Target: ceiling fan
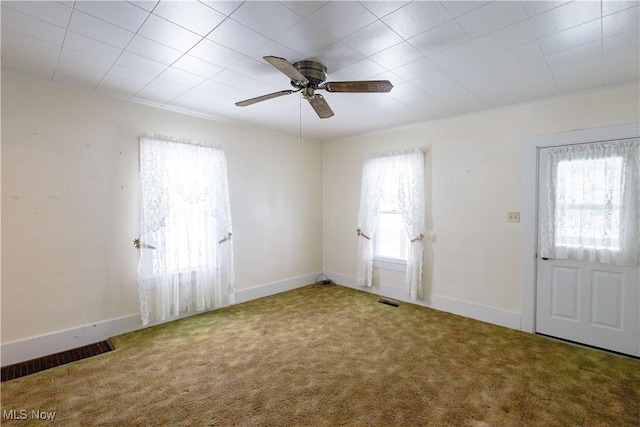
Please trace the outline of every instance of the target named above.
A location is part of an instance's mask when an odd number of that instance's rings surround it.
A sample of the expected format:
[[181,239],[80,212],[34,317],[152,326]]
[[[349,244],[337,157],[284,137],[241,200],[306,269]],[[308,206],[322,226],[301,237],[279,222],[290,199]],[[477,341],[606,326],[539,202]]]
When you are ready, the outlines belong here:
[[326,68],[322,63],[311,60],[300,61],[292,64],[285,59],[273,56],[262,57],[273,66],[291,79],[291,84],[295,89],[276,92],[241,101],[235,103],[236,106],[246,106],[278,97],[302,91],[302,95],[311,105],[321,119],[328,118],[335,115],[322,95],[314,92],[318,90],[325,90],[329,92],[372,93],[379,93],[390,92],[393,86],[388,80],[354,81],[332,82],[326,82]]

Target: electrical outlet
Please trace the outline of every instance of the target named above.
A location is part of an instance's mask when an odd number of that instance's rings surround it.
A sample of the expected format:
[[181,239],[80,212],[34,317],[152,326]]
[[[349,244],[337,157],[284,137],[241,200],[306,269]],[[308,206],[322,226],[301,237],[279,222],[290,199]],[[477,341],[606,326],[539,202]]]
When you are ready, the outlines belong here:
[[507,215],[507,221],[510,222],[519,223],[520,221],[520,212],[508,212]]

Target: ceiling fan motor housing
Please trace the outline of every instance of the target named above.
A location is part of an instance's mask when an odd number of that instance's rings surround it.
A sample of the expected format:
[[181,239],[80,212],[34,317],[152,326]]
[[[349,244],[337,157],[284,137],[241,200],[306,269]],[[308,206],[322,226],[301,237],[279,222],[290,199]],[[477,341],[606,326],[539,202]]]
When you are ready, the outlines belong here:
[[306,87],[316,88],[326,81],[327,75],[326,73],[327,69],[323,64],[315,61],[305,60],[307,61],[301,61],[291,64],[310,82],[306,85],[302,85],[295,81],[291,80],[291,85],[296,88],[299,89]]

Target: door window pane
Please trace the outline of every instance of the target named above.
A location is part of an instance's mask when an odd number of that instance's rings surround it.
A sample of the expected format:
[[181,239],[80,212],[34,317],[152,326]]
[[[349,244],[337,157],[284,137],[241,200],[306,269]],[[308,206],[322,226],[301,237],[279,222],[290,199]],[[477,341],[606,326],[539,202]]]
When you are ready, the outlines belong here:
[[616,251],[620,249],[620,213],[622,194],[622,184],[623,162],[622,157],[610,157],[605,158],[586,160],[566,160],[558,162],[557,175],[555,241],[558,246],[575,247],[588,247],[596,249],[604,249]]

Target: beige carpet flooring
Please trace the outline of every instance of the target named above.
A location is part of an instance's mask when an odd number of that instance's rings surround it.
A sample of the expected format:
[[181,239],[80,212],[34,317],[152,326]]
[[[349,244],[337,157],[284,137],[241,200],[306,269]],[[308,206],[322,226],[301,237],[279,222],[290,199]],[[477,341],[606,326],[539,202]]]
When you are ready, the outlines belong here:
[[[640,426],[640,361],[594,350],[587,349],[409,304],[396,308],[378,303],[374,295],[339,286],[312,285],[302,288],[113,338],[117,350],[1,384],[3,425],[44,425],[31,411],[56,414],[50,425],[73,426],[431,426]],[[27,420],[7,420],[20,410],[28,413]]]

